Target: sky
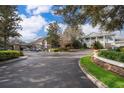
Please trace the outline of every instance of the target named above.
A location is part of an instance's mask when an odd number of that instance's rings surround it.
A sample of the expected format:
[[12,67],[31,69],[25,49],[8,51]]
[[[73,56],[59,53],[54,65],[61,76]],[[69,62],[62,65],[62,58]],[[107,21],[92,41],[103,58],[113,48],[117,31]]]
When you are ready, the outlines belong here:
[[[19,24],[21,25],[23,29],[18,31],[22,36],[23,37],[21,37],[23,41],[28,42],[30,42],[36,39],[41,37],[45,37],[47,34],[47,28],[49,23],[60,20],[61,22],[61,17],[59,16],[54,15],[52,12],[52,6],[44,5],[39,6],[41,5],[33,6],[29,5],[25,6],[27,5],[21,5],[19,6],[18,7],[19,16],[22,18],[23,21]],[[64,27],[64,25],[60,23],[59,22],[59,26]]]
[[[56,21],[58,22],[59,21],[61,22],[62,21],[62,17],[60,16],[54,15],[52,9],[53,6],[51,5],[34,5],[36,6],[28,5],[19,5],[18,7],[18,11],[19,15],[22,19],[23,21],[19,24],[21,25],[23,29],[18,31],[22,36],[21,39],[26,42],[31,42],[39,38],[44,37],[47,35],[47,28],[49,23]],[[98,32],[100,31],[99,26],[96,26],[94,29],[91,25],[87,24],[84,24],[86,25],[82,25],[82,31],[86,34],[88,34],[92,32]],[[62,28],[63,32],[66,27],[67,27],[66,24],[60,23],[59,22],[59,26]],[[117,33],[118,35],[118,32]]]

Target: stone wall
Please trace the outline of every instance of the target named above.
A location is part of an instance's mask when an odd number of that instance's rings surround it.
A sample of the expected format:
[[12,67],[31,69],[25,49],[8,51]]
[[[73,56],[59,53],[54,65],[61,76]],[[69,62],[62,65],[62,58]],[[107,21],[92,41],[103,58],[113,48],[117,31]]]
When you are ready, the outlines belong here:
[[121,67],[107,63],[93,56],[92,58],[93,62],[94,62],[98,65],[104,68],[105,69],[118,74],[121,76],[124,76],[124,68],[122,67]]

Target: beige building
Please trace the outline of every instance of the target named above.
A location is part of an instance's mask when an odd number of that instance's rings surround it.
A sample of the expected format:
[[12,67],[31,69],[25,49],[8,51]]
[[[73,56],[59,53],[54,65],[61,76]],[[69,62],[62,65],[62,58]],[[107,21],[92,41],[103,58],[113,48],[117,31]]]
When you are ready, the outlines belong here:
[[32,50],[36,50],[41,51],[49,48],[50,46],[44,38],[40,38],[36,40],[32,42],[31,41]]
[[12,37],[9,41],[10,47],[10,49],[15,50],[22,50],[27,48],[28,44],[22,41],[17,37],[13,38]]

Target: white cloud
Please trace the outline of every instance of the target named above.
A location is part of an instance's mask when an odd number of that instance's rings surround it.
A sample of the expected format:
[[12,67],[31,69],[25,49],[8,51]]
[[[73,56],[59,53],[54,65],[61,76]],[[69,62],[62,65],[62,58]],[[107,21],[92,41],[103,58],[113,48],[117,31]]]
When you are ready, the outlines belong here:
[[36,15],[43,13],[47,13],[51,11],[50,10],[52,6],[48,5],[38,5],[34,6],[32,5],[28,5],[26,9],[27,13],[31,14]]
[[40,5],[27,5],[27,9],[25,10],[30,10],[35,9]]
[[86,25],[82,25],[82,30],[85,34],[89,34],[93,32],[99,32],[100,31],[99,26],[97,26],[93,28],[92,25],[88,24],[84,24]]
[[65,24],[60,23],[58,24],[61,29],[62,29],[62,34],[64,32],[67,27],[67,25]]
[[24,14],[20,15],[23,21],[19,24],[21,25],[23,29],[18,32],[23,36],[21,37],[22,39],[23,40],[27,42],[30,42],[34,40],[36,38],[38,38],[38,32],[45,27],[46,27],[47,23],[48,24],[44,17],[43,17],[39,14],[43,13],[47,13],[51,11],[50,10],[52,6],[48,5],[27,5],[25,10],[26,10],[27,13],[31,15],[28,17],[28,16]]
[[112,33],[116,34],[116,38],[123,38],[124,40],[124,29],[120,30],[122,31],[115,31]]
[[43,17],[39,15],[32,16],[30,17],[26,17],[25,15],[21,15],[21,18],[24,20],[19,24],[24,28],[18,32],[22,35],[22,39],[25,41],[28,41],[29,42],[38,37],[37,33],[44,27],[47,23]]

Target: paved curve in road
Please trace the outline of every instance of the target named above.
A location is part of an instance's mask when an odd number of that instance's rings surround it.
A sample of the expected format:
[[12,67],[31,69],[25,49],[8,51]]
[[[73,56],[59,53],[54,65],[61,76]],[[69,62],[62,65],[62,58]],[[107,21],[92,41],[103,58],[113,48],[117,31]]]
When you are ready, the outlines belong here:
[[0,65],[0,87],[9,88],[31,88],[37,87],[38,88],[91,88],[96,87],[85,75],[80,69],[78,65],[79,57],[80,57],[87,54],[91,52],[92,51],[86,51],[82,52],[73,52],[69,53],[67,52],[59,53],[55,53],[37,52],[27,52],[24,54],[28,55],[28,59],[21,61],[11,63],[2,65]]

